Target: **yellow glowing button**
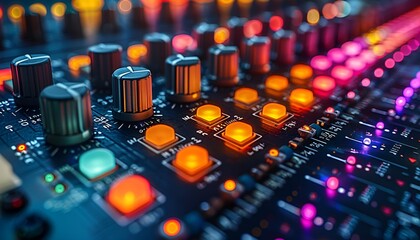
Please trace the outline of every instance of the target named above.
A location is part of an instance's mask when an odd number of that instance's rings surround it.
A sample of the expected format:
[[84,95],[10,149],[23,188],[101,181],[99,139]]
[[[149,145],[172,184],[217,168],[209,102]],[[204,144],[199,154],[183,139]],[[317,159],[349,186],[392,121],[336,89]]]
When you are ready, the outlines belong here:
[[174,162],[173,160],[173,165],[178,169],[188,175],[193,176],[203,171],[211,166],[212,162],[209,158],[208,151],[204,148],[196,145],[192,145],[182,149],[177,153]]
[[301,64],[297,64],[293,66],[290,71],[290,76],[292,80],[294,83],[298,83],[300,82],[295,82],[296,80],[299,81],[305,81],[309,80],[312,76],[313,75],[313,71],[311,67],[307,65]]
[[171,127],[167,125],[161,124],[157,124],[147,129],[145,135],[145,139],[144,137],[145,142],[154,147],[158,149],[159,149],[163,148],[176,141],[177,139],[176,135],[175,134],[175,130]]
[[259,97],[258,98],[258,93],[256,90],[249,88],[239,88],[241,89],[237,89],[234,94],[234,100],[246,104],[251,104],[257,101],[258,101]]
[[296,104],[304,106],[309,106],[314,100],[313,92],[307,89],[297,88],[292,91],[289,99],[292,104]]
[[287,88],[288,86],[288,80],[286,77],[279,75],[271,75],[266,79],[265,86],[268,90],[269,89],[277,91],[281,91]]
[[284,105],[276,103],[267,103],[263,108],[261,114],[262,117],[277,121],[281,119],[286,116],[287,112],[286,113],[286,108]]
[[130,175],[118,180],[114,183],[112,185],[107,196],[107,200],[111,206],[112,206],[122,213],[127,215],[137,211],[154,201],[154,193],[152,188],[148,180],[138,175]]
[[241,122],[233,122],[227,126],[223,135],[223,136],[229,140],[233,141],[240,144],[243,144],[255,137],[252,126],[248,124]]
[[224,182],[223,186],[226,191],[234,191],[236,188],[236,182],[232,180],[228,180]]
[[196,116],[200,119],[205,121],[209,123],[214,121],[215,120],[219,119],[222,115],[221,114],[221,109],[217,106],[209,104],[205,104],[207,105],[200,106],[197,110]]
[[89,66],[91,62],[90,57],[86,55],[78,55],[71,57],[68,61],[68,65],[69,69],[74,71],[78,71],[83,67]]

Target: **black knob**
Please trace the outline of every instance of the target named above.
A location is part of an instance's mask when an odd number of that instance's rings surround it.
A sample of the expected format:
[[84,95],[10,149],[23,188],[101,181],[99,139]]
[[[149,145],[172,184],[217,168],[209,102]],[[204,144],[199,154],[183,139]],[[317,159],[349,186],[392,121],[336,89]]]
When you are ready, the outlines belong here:
[[292,64],[295,60],[296,35],[293,31],[283,30],[279,30],[273,34],[273,50],[275,57],[276,63],[280,65],[284,64],[288,65]]
[[105,90],[111,90],[112,75],[113,71],[121,67],[122,63],[122,46],[115,44],[99,44],[89,48],[89,52],[88,53],[91,60],[91,68],[90,72],[92,88],[96,89]]
[[40,107],[46,142],[58,146],[66,146],[78,144],[90,139],[93,133],[93,124],[91,107],[90,92],[87,86],[81,83],[59,83],[46,88],[41,92],[40,99]]
[[207,57],[208,49],[215,44],[214,35],[218,25],[214,24],[200,23],[194,28],[193,32],[193,36],[196,41],[200,56],[204,57],[205,58]]
[[80,15],[78,12],[74,11],[70,11],[65,13],[64,18],[64,27],[63,32],[68,36],[76,38],[79,38],[84,36]]
[[103,33],[114,33],[118,32],[120,28],[117,22],[117,14],[115,10],[107,8],[102,10],[101,23],[100,27],[100,31]]
[[244,57],[243,66],[245,70],[251,73],[260,74],[267,73],[270,69],[270,52],[271,42],[269,38],[260,36],[262,37],[254,37],[244,40]]
[[171,101],[178,102],[193,102],[198,100],[201,96],[201,69],[200,62],[199,58],[194,56],[186,57],[182,55],[178,54],[167,58],[166,63],[165,75],[166,79],[166,98]]
[[144,44],[147,49],[146,58],[146,62],[149,69],[153,72],[159,73],[163,73],[165,69],[165,62],[166,58],[170,56],[172,51],[171,44],[171,40],[169,36],[165,34],[161,33],[151,33],[144,36]]
[[21,21],[21,38],[28,41],[37,42],[44,42],[45,40],[45,35],[43,23],[43,18],[44,17],[37,13],[28,12],[30,13],[26,13]]
[[225,46],[220,44],[214,46],[209,49],[209,57],[208,78],[212,81],[217,85],[222,86],[233,86],[237,84],[239,80],[238,74],[239,70],[239,56],[237,47],[233,46]]
[[1,195],[0,196],[0,205],[3,211],[9,213],[15,213],[21,210],[26,206],[27,202],[27,197],[24,195],[22,191],[15,189],[10,191],[9,191]]
[[50,228],[49,224],[46,219],[40,216],[35,214],[30,214],[32,215],[27,216],[21,221],[16,224],[15,235],[16,233],[16,238],[19,240],[27,240],[44,239],[45,237],[48,233]]
[[232,17],[228,22],[228,26],[230,33],[230,43],[238,47],[239,48],[244,37],[244,26],[248,19],[244,18]]
[[26,106],[37,106],[39,102],[38,99],[40,92],[47,86],[53,84],[51,61],[50,57],[48,55],[40,54],[35,54],[31,55],[27,54],[16,58],[11,62],[11,68],[13,84],[13,93],[15,101],[17,105]]
[[123,121],[138,121],[146,119],[153,115],[152,88],[152,78],[150,70],[142,67],[135,67],[127,66],[129,67],[118,68],[113,74],[112,90],[113,96],[113,107],[112,111],[114,118]]
[[307,23],[302,23],[299,28],[298,33],[298,39],[300,46],[300,52],[305,56],[310,57],[316,55],[318,52],[318,47],[319,35],[318,30],[316,27],[312,26]]
[[133,6],[132,10],[131,11],[131,25],[136,28],[145,29],[147,29],[149,26],[148,22],[146,18],[145,9],[143,6]]
[[284,12],[284,29],[289,30],[296,32],[303,20],[303,14],[301,10],[297,7],[293,6],[286,8]]

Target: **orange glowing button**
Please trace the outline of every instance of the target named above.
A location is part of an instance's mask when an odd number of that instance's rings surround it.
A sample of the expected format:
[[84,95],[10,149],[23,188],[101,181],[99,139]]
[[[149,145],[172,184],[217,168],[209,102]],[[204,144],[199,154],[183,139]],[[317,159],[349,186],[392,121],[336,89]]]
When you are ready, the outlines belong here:
[[230,140],[239,144],[243,144],[255,137],[252,126],[248,124],[241,122],[233,122],[227,126],[223,135],[226,139]]
[[130,60],[138,61],[142,58],[146,56],[147,52],[147,47],[143,44],[136,44],[129,46],[127,49],[127,55]]
[[174,237],[178,235],[181,231],[182,226],[180,221],[177,219],[169,219],[165,221],[162,228],[163,228],[163,232],[166,236],[170,237]]
[[224,182],[223,186],[226,191],[234,191],[236,188],[236,182],[232,180],[228,180]]
[[269,89],[277,91],[281,91],[287,88],[288,86],[288,80],[286,77],[279,75],[271,75],[266,79],[265,86],[268,90]]
[[334,79],[328,76],[317,76],[313,81],[313,88],[323,91],[328,92],[334,89],[336,85]]
[[286,108],[284,105],[276,103],[267,103],[263,108],[261,114],[262,117],[270,119],[275,121],[279,121],[281,119],[286,116],[287,112],[286,113]]
[[12,79],[12,75],[11,70],[10,68],[6,68],[4,69],[0,69],[0,85],[3,85],[5,81],[10,80]]
[[71,57],[68,61],[68,65],[69,69],[74,71],[78,71],[83,67],[89,66],[91,64],[91,60],[89,56],[85,55],[79,55]]
[[230,33],[228,29],[224,27],[220,27],[216,29],[214,35],[214,42],[220,44],[225,43],[229,38]]
[[174,162],[173,160],[173,165],[178,169],[184,173],[188,175],[193,176],[203,171],[212,165],[212,161],[209,158],[208,151],[204,148],[196,145],[192,145],[182,149],[177,153]]
[[296,104],[304,106],[309,106],[314,100],[313,92],[307,89],[297,88],[292,91],[289,99],[292,104]]
[[217,106],[209,104],[205,104],[207,105],[200,106],[197,110],[196,116],[200,119],[206,122],[210,123],[220,118],[221,118],[221,109]]
[[303,84],[308,82],[309,80],[313,75],[313,71],[311,67],[307,65],[303,64],[296,64],[291,68],[290,73],[291,80],[296,84]]
[[111,187],[107,196],[107,200],[112,207],[116,208],[120,212],[126,215],[133,213],[145,207],[153,202],[155,196],[152,188],[148,180],[138,175],[131,175],[120,179],[113,183]]
[[256,90],[249,88],[240,88],[236,90],[234,94],[234,100],[244,104],[251,104],[257,101],[258,101],[259,97],[258,98],[258,93]]
[[154,147],[158,149],[161,149],[176,141],[177,139],[175,132],[175,130],[171,127],[167,125],[161,124],[157,124],[147,129],[145,135],[145,139],[144,137],[145,142]]

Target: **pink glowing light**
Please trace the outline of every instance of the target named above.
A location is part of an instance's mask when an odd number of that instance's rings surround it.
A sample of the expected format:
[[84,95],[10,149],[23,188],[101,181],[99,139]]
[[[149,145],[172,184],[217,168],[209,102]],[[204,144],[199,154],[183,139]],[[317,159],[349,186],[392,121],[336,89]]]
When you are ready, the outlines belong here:
[[172,40],[172,45],[175,52],[182,53],[186,52],[188,50],[194,50],[196,47],[196,43],[192,37],[192,36],[185,34],[181,34],[174,36]]
[[309,203],[303,205],[300,212],[301,217],[308,220],[313,220],[311,219],[315,218],[317,212],[316,208],[313,204]]
[[356,95],[357,94],[353,91],[351,91],[346,94],[348,95],[346,95],[348,99],[354,99]]
[[402,52],[398,51],[393,54],[393,59],[396,60],[394,61],[398,63],[403,61],[404,58],[404,54]]
[[415,39],[413,39],[408,42],[408,43],[412,50],[415,51],[417,50],[420,45],[419,41]]
[[348,56],[357,56],[362,50],[362,46],[358,43],[351,41],[344,43],[341,47],[342,50],[344,54],[346,54]]
[[366,78],[364,78],[361,82],[362,86],[364,87],[368,87],[370,84],[371,83],[370,79]]
[[403,93],[404,97],[408,98],[412,97],[414,93],[414,89],[410,87],[406,87],[403,91]]
[[420,86],[420,74],[417,74],[417,78],[412,79],[410,82],[410,86],[414,89],[418,89]]
[[350,69],[344,66],[340,65],[336,66],[331,70],[331,76],[335,78],[336,79],[338,84],[342,85],[346,85],[353,76],[353,71]]
[[329,177],[326,182],[326,186],[330,189],[332,190],[336,190],[339,186],[339,182],[338,178],[334,177]]
[[310,65],[315,69],[323,71],[328,69],[331,67],[332,63],[330,59],[325,56],[319,55],[320,56],[316,56],[311,59]]
[[353,58],[349,58],[345,63],[346,67],[347,67],[353,70],[359,72],[357,71],[362,71],[366,66],[366,64],[361,58],[357,57],[351,57]]
[[395,65],[395,61],[391,58],[387,58],[389,59],[386,59],[385,63],[385,67],[389,69],[393,68]]
[[328,92],[334,89],[336,85],[334,79],[328,76],[317,76],[313,81],[313,87],[316,89],[323,91]]
[[405,97],[401,96],[399,97],[395,100],[395,101],[396,106],[398,107],[402,107],[406,104],[406,100]]
[[420,79],[420,71],[416,73],[416,78],[419,79]]
[[412,50],[410,46],[408,45],[403,45],[400,50],[404,55],[405,56],[407,56],[411,54]]
[[376,68],[374,71],[374,76],[378,78],[381,78],[384,74],[384,70],[381,68]]
[[351,165],[355,165],[357,161],[356,158],[357,157],[352,156],[348,156],[346,160],[347,163]]
[[379,122],[376,124],[376,128],[378,129],[382,129],[380,130],[384,129],[385,126],[383,122]]
[[258,35],[262,32],[263,28],[261,21],[257,20],[248,20],[244,25],[244,35],[248,38],[250,38],[254,36]]
[[328,58],[330,58],[333,62],[340,63],[344,62],[346,60],[346,56],[342,51],[342,50],[338,48],[334,48],[330,50],[329,50],[327,54]]

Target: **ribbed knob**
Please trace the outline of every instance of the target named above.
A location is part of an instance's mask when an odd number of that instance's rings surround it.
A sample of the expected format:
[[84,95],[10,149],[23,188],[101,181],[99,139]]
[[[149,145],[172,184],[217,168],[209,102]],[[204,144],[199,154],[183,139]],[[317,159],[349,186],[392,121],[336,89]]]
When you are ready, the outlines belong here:
[[217,25],[213,24],[201,23],[195,27],[193,32],[193,36],[197,43],[197,48],[199,49],[200,55],[201,56],[205,58],[207,57],[208,49],[215,44],[214,36],[217,28]]
[[288,65],[294,63],[295,59],[296,34],[292,31],[284,30],[279,30],[273,34],[273,49],[276,61],[278,65],[286,64]]
[[57,83],[59,84],[49,86],[42,91],[39,99],[43,125],[46,142],[58,146],[66,146],[78,144],[90,139],[93,134],[93,121],[92,116],[90,94],[89,90],[85,84],[77,83]]
[[15,101],[17,105],[26,106],[37,106],[39,102],[38,99],[40,92],[47,86],[53,84],[51,61],[50,57],[48,55],[40,54],[35,54],[31,55],[27,54],[16,58],[11,62],[11,68],[13,84],[13,93]]
[[99,44],[89,48],[88,53],[91,60],[91,68],[90,72],[92,88],[96,89],[105,90],[111,90],[112,73],[122,65],[122,48],[120,45],[112,44]]
[[217,85],[222,86],[233,86],[238,83],[239,79],[238,75],[239,69],[239,56],[237,47],[233,46],[215,45],[209,49],[209,57],[208,78],[212,81]]
[[112,110],[113,115],[117,120],[126,121],[138,121],[146,119],[153,115],[152,90],[152,78],[150,70],[142,67],[133,67],[129,66],[127,67],[119,68],[113,73],[112,78],[113,109]]
[[83,37],[84,33],[83,32],[80,15],[77,11],[72,10],[67,12],[66,12],[64,16],[64,25],[63,32],[68,36],[76,38]]
[[270,52],[271,42],[268,37],[252,37],[244,40],[244,58],[243,65],[244,69],[251,73],[260,74],[267,73],[270,69]]
[[326,20],[325,18],[321,18],[319,22],[319,32],[320,36],[319,37],[319,47],[324,50],[328,50],[334,47],[336,43],[336,28],[335,24],[331,21]]
[[165,62],[166,58],[170,56],[172,51],[171,44],[171,40],[169,36],[165,34],[161,33],[151,33],[144,36],[144,44],[147,49],[146,60],[148,68],[153,72],[159,73],[163,73],[165,69]]
[[112,9],[107,8],[102,10],[101,23],[100,27],[100,31],[104,33],[115,33],[119,31],[120,30],[120,26],[118,25],[117,20],[118,17],[116,11],[113,9]]
[[228,26],[230,34],[230,43],[238,47],[240,47],[242,41],[244,37],[244,26],[247,21],[247,18],[243,18],[233,17],[228,22]]
[[21,24],[21,38],[28,41],[37,42],[44,42],[45,40],[45,35],[43,23],[43,18],[44,17],[39,14],[29,12],[31,13],[26,13],[20,22]]
[[178,102],[192,102],[196,101],[200,98],[201,94],[201,69],[200,62],[199,58],[194,56],[186,57],[179,54],[170,57],[166,59],[166,68],[165,72],[166,82],[166,98],[171,101]]
[[300,46],[301,53],[305,56],[311,57],[312,56],[316,55],[318,52],[318,45],[319,37],[318,29],[312,26],[307,23],[302,23],[298,31],[298,38]]

